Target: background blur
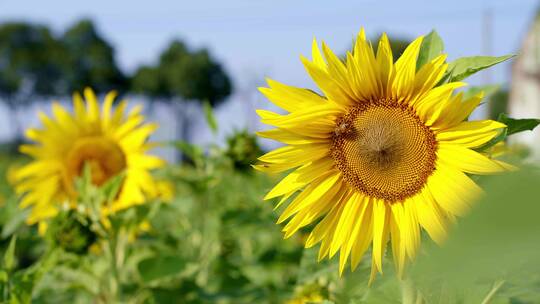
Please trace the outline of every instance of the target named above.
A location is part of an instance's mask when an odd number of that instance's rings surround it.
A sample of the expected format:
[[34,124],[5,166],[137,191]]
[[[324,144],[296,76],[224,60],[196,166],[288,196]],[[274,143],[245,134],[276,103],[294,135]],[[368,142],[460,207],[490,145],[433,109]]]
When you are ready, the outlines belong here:
[[[327,299],[336,303],[402,303],[402,284],[393,273],[391,261],[385,257],[385,273],[368,289],[370,266],[369,252],[357,271],[338,276],[337,259],[317,263],[318,247],[303,249],[309,227],[284,241],[278,219],[277,201],[263,201],[263,197],[280,177],[258,173],[250,167],[263,152],[277,144],[255,138],[254,131],[267,128],[259,123],[254,109],[272,107],[257,90],[267,77],[292,85],[316,90],[300,62],[300,54],[310,57],[312,38],[325,41],[337,54],[345,54],[362,25],[373,42],[385,31],[389,34],[395,59],[412,39],[436,29],[444,41],[450,61],[463,56],[516,54],[516,58],[476,74],[467,80],[472,87],[480,87],[488,96],[473,116],[496,118],[502,111],[515,118],[540,118],[540,3],[536,0],[378,1],[374,0],[320,1],[314,0],[134,1],[0,0],[0,300],[16,297],[15,303],[136,303],[277,303],[300,304]],[[113,231],[122,231],[123,238],[103,236],[91,228],[83,211],[65,210],[49,221],[46,235],[39,235],[37,227],[25,225],[28,209],[19,208],[20,195],[13,193],[13,172],[30,159],[16,152],[27,127],[39,126],[38,112],[51,113],[51,102],[57,100],[70,108],[72,93],[89,86],[101,95],[113,89],[131,101],[130,106],[143,102],[147,119],[161,124],[153,140],[171,143],[156,151],[172,163],[153,174],[162,182],[159,198],[112,215]],[[429,303],[540,303],[540,235],[539,172],[524,165],[519,173],[475,179],[489,194],[471,217],[467,217],[444,252],[419,265],[418,278],[430,278],[417,286]],[[540,160],[540,128],[512,136],[509,143],[492,147],[490,154],[502,153],[522,165],[532,157]],[[426,251],[437,250],[425,241]]]
[[[324,40],[337,52],[345,53],[361,26],[365,27],[369,36],[375,39],[385,30],[395,41],[408,41],[435,28],[442,36],[450,60],[464,56],[518,54],[523,52],[524,41],[532,32],[538,4],[536,0],[452,1],[444,4],[417,0],[389,4],[381,1],[340,1],[339,5],[325,1],[247,1],[243,0],[219,1],[154,1],[134,4],[123,1],[105,1],[79,2],[55,0],[42,4],[26,0],[1,0],[0,5],[0,68],[9,65],[18,50],[12,40],[51,39],[55,42],[34,41],[35,46],[21,46],[27,53],[13,69],[25,80],[14,88],[5,85],[15,76],[4,74],[4,86],[0,80],[0,141],[10,142],[21,136],[20,126],[37,123],[36,110],[48,111],[52,99],[67,100],[72,91],[88,84],[102,93],[113,88],[127,95],[130,100],[146,103],[147,115],[161,123],[156,140],[169,140],[180,138],[199,144],[213,142],[223,144],[225,136],[235,129],[247,128],[250,132],[265,127],[258,125],[254,109],[270,107],[256,88],[265,85],[264,78],[269,77],[295,86],[314,88],[299,60],[300,53],[309,56],[312,39]],[[473,85],[499,83],[503,86],[495,98],[506,99],[511,85],[513,60],[480,73],[468,81]],[[215,106],[220,129],[217,135],[213,135],[206,125],[200,105],[201,99],[208,100]],[[530,95],[517,97],[523,102],[516,109],[503,106],[508,112],[539,117],[540,103],[523,101],[539,96],[533,91]],[[27,68],[40,63],[24,62],[36,59],[38,53],[47,49],[58,57],[60,63],[51,63],[46,73]],[[46,31],[45,37],[31,37],[31,31],[5,29],[14,23]],[[40,88],[40,81],[51,82],[51,69],[58,80],[53,88]],[[198,57],[191,65],[182,63],[182,51]],[[158,80],[158,74],[167,67],[178,72],[161,72],[174,81]],[[198,65],[201,72],[198,76],[181,72]],[[540,139],[536,130],[536,140],[531,133],[522,139],[531,143]],[[174,151],[159,151],[172,161],[175,157]],[[489,111],[483,106],[475,115],[487,117]],[[61,56],[61,45],[67,46],[71,55]],[[537,43],[533,42],[528,53],[536,53]],[[530,83],[523,79],[527,87],[538,85],[537,79]],[[539,67],[538,59],[534,59],[528,67]],[[197,91],[208,91],[209,86],[213,88],[211,95]],[[201,79],[202,75],[210,75],[213,80]],[[262,141],[264,147],[273,143]],[[45,47],[38,43],[55,45]]]

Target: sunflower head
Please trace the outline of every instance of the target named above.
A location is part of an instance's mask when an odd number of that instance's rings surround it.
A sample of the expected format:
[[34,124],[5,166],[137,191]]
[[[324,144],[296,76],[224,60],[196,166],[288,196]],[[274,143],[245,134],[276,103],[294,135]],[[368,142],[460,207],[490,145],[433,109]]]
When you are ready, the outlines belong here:
[[164,166],[164,161],[147,153],[152,146],[147,141],[158,125],[145,122],[139,105],[127,112],[127,101],[121,101],[116,107],[112,107],[116,96],[115,91],[107,94],[101,106],[92,89],[84,89],[84,98],[76,92],[73,98],[73,114],[56,102],[52,107],[52,117],[39,112],[42,127],[27,130],[26,135],[33,143],[20,146],[20,151],[32,158],[31,162],[17,170],[14,174],[15,187],[17,192],[24,195],[21,202],[21,208],[31,207],[31,213],[27,220],[30,225],[56,215],[62,206],[70,208],[76,207],[78,195],[74,182],[83,175],[84,168],[90,168],[91,182],[96,186],[102,186],[113,177],[123,174],[120,190],[113,202],[102,207],[102,215],[138,204],[142,204],[148,198],[156,195],[156,185],[149,171]]
[[71,210],[67,212],[62,212],[57,216],[53,220],[48,231],[47,232],[54,245],[63,249],[67,252],[78,254],[86,254],[91,246],[97,241],[98,237],[96,233],[91,229],[89,225],[81,222],[75,214],[75,211]]
[[343,61],[323,43],[321,51],[317,42],[313,42],[312,60],[302,58],[303,63],[322,94],[268,80],[269,88],[260,88],[261,92],[273,103],[288,113],[280,114],[265,110],[257,110],[263,122],[276,128],[258,132],[259,136],[279,141],[286,145],[260,157],[256,169],[271,173],[288,172],[287,176],[267,194],[266,199],[281,197],[278,205],[287,204],[277,223],[288,221],[283,230],[286,238],[307,225],[314,227],[306,241],[306,248],[320,243],[319,259],[330,258],[339,252],[340,273],[350,259],[353,271],[360,262],[366,250],[371,248],[372,278],[382,270],[382,258],[390,241],[398,274],[402,274],[406,261],[414,259],[420,243],[422,228],[434,240],[439,243],[444,239],[449,222],[469,209],[471,203],[481,191],[468,174],[491,174],[510,168],[507,164],[489,158],[477,149],[498,135],[505,125],[492,120],[468,121],[468,117],[482,99],[482,92],[466,99],[462,93],[454,94],[454,90],[466,84],[444,81],[448,66],[445,53],[435,56],[422,65],[417,62],[423,36],[412,42],[398,59],[394,60],[387,36],[383,33],[375,53],[362,29],[352,49]]
[[257,157],[261,155],[262,153],[260,146],[258,145],[257,138],[246,130],[238,131],[237,129],[234,133],[227,137],[227,148],[225,153],[231,160],[235,168],[242,171],[250,168],[250,165],[256,162]]

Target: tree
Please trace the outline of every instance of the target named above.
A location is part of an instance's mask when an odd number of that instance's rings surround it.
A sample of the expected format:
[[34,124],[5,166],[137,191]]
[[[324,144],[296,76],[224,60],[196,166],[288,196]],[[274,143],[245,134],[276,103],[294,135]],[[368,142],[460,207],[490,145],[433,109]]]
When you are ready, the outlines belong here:
[[185,46],[180,41],[173,41],[169,47],[160,57],[160,68],[163,72],[164,79],[170,91],[173,95],[177,95],[187,100],[208,100],[214,106],[221,101],[231,93],[231,84],[229,79],[220,65],[212,59],[206,49],[199,50],[194,52],[188,52]]
[[143,94],[152,97],[164,97],[166,91],[164,82],[160,79],[159,71],[159,67],[143,66],[136,71],[131,80],[131,90],[137,93]]
[[190,51],[182,41],[174,40],[160,55],[158,64],[154,66],[144,66],[138,69],[131,80],[131,90],[151,97],[161,99],[170,104],[181,106],[179,113],[181,120],[179,135],[182,140],[189,141],[190,128],[192,124],[191,117],[187,114],[185,105],[189,101],[201,102],[207,101],[214,107],[229,96],[232,90],[231,80],[218,62],[210,56],[209,52],[205,49]]
[[68,29],[63,35],[60,40],[67,53],[68,68],[66,71],[66,76],[68,84],[66,93],[70,94],[74,91],[80,91],[88,86],[92,87],[95,91],[102,92],[108,91],[113,89],[122,90],[126,87],[126,78],[119,68],[115,59],[115,53],[111,44],[102,37],[91,20],[85,19],[78,22]]
[[43,26],[24,23],[6,23],[0,26],[0,96],[11,111],[12,124],[16,139],[20,140],[20,126],[16,114],[20,106],[29,104],[36,95],[44,96],[57,95],[66,84],[63,75],[65,54],[61,45],[51,34],[48,28]]

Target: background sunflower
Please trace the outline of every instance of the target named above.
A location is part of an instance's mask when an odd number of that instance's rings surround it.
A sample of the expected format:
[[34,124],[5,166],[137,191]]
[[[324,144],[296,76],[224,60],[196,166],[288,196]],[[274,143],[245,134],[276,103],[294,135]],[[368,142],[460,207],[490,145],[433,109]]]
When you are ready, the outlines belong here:
[[19,150],[32,158],[32,162],[16,170],[16,193],[25,194],[20,204],[21,208],[31,207],[31,212],[26,222],[32,224],[54,216],[63,208],[76,208],[78,192],[75,188],[75,180],[82,176],[85,165],[90,169],[92,185],[101,186],[115,176],[122,175],[121,188],[112,202],[103,202],[102,211],[103,215],[135,205],[144,203],[147,197],[155,197],[157,193],[156,184],[149,171],[164,166],[164,161],[157,157],[148,154],[148,150],[154,146],[146,141],[158,126],[153,123],[145,123],[140,106],[133,107],[127,114],[127,101],[122,101],[114,108],[113,104],[116,93],[108,93],[101,107],[92,89],[86,88],[84,92],[84,100],[77,92],[73,98],[73,114],[57,103],[52,105],[53,114],[52,118],[43,113],[39,114],[42,127],[28,130],[25,135],[35,143],[22,145]]

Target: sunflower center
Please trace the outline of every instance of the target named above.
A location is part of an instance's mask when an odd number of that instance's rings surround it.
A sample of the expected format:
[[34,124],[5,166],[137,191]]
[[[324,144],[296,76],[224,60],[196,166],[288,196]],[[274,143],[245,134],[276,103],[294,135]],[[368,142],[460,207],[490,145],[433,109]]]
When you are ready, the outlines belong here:
[[89,165],[91,172],[91,177],[93,185],[101,186],[110,178],[120,173],[126,166],[126,161],[124,153],[118,145],[109,139],[101,136],[93,136],[79,139],[74,144],[67,156],[67,172],[70,180],[83,174],[85,164]]
[[344,178],[351,186],[367,195],[379,198],[389,202],[402,201],[420,191],[435,168],[436,152],[437,145],[434,134],[416,115],[413,110],[390,100],[382,100],[363,104],[353,108],[336,122],[336,128],[333,136],[332,155],[337,167],[342,171]]

